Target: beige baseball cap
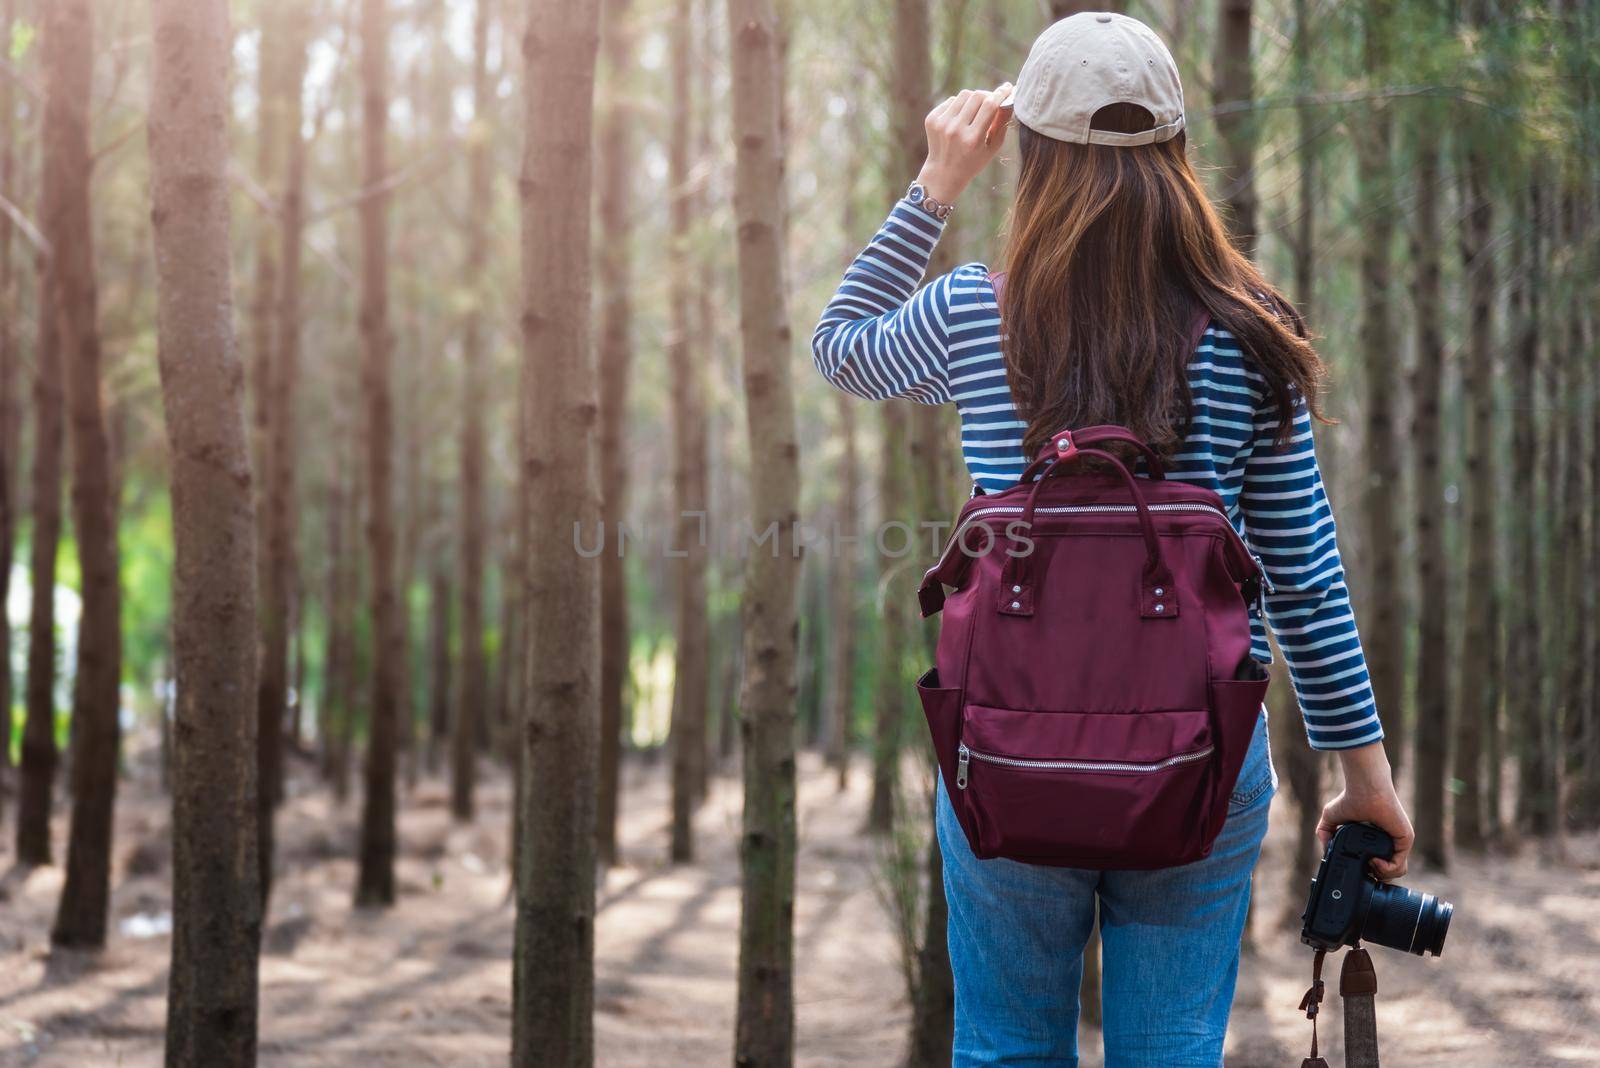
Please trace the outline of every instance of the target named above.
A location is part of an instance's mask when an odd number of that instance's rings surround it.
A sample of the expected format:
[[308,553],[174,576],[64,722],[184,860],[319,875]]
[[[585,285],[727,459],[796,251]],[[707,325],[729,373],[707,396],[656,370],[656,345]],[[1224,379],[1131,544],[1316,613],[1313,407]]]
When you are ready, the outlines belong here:
[[[1085,12],[1062,19],[1045,30],[1034,43],[1012,90],[1002,107],[1013,107],[1016,119],[1034,131],[1057,140],[1091,144],[1130,146],[1166,141],[1181,132],[1185,125],[1182,88],[1177,68],[1169,49],[1146,24],[1125,15],[1107,12]],[[1153,129],[1129,133],[1090,128],[1094,114],[1102,108],[1113,103],[1137,104],[1152,113]]]

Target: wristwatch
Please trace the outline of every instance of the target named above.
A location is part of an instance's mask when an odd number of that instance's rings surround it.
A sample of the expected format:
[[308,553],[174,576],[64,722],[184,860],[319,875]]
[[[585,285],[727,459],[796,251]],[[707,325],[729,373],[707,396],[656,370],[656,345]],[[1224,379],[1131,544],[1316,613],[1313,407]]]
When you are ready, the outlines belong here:
[[954,209],[954,204],[941,202],[929,195],[925,187],[920,183],[914,181],[909,187],[905,197],[913,206],[917,207],[935,219],[941,221],[945,221]]

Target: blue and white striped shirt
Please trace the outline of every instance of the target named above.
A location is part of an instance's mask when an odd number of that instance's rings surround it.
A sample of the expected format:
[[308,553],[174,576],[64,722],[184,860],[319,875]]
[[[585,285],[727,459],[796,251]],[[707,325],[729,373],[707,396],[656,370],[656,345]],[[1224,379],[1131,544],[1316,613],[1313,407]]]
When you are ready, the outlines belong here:
[[[1213,323],[1187,367],[1194,403],[1184,448],[1170,461],[1171,476],[1219,493],[1235,526],[1260,559],[1276,591],[1266,597],[1266,614],[1285,656],[1313,748],[1330,750],[1366,745],[1383,738],[1337,546],[1335,524],[1315,458],[1309,412],[1301,402],[1289,443],[1278,449],[1276,411],[1263,380],[1229,332]],[[968,264],[918,287],[944,225],[902,199],[866,249],[854,260],[820,320],[812,341],[815,364],[840,389],[870,400],[903,397],[925,404],[955,403],[960,414],[962,451],[974,481],[991,493],[1014,485],[1028,463],[1021,446],[1026,426],[1013,405],[1002,358],[996,297],[984,264]],[[1270,648],[1261,620],[1253,620],[1253,656],[1270,663]]]

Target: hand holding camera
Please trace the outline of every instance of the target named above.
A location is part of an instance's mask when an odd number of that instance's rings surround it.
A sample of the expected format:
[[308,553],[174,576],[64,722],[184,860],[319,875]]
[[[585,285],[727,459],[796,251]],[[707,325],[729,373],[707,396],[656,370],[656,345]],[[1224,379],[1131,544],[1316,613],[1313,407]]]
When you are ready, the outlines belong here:
[[1345,824],[1360,821],[1372,823],[1387,833],[1393,840],[1393,854],[1374,858],[1372,864],[1373,874],[1381,881],[1391,881],[1405,876],[1409,855],[1414,843],[1414,834],[1410,820],[1394,787],[1392,773],[1382,745],[1374,744],[1340,752],[1344,790],[1324,807],[1316,832],[1324,848],[1329,845],[1338,829]]

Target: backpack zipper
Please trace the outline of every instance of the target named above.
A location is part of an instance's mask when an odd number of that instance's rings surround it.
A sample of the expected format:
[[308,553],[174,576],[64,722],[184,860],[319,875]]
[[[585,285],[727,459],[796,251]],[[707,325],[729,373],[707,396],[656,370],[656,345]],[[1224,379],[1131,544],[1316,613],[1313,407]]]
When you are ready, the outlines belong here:
[[956,782],[958,789],[967,789],[970,761],[974,759],[997,765],[1034,770],[1108,772],[1151,773],[1205,759],[1214,752],[1214,746],[1209,745],[1199,750],[1170,757],[1158,762],[1144,763],[1131,762],[1022,759],[1000,756],[970,749],[964,742],[958,745],[958,758]]
[[[975,510],[961,523],[951,537],[936,566],[942,565],[952,550],[958,547],[960,536],[979,519],[992,514],[1021,514],[1026,509],[1020,505],[996,505]],[[1138,513],[1137,505],[1081,505],[1036,507],[1035,514],[1123,514]],[[1190,512],[1212,513],[1220,517],[1232,528],[1232,522],[1222,510],[1210,505],[1178,502],[1153,504],[1148,506],[1151,513]]]

